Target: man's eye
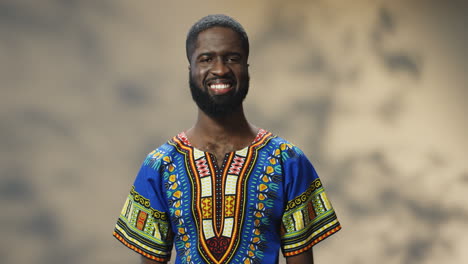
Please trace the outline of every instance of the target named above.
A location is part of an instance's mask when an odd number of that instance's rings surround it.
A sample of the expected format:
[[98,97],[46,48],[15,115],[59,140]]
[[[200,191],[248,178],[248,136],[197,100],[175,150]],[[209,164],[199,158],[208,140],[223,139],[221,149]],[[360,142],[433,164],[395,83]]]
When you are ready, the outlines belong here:
[[201,57],[200,62],[211,62],[212,60],[212,58],[207,57],[206,58],[202,58]]
[[232,57],[229,57],[225,60],[228,62],[232,63],[236,63],[240,61],[240,58],[236,56]]

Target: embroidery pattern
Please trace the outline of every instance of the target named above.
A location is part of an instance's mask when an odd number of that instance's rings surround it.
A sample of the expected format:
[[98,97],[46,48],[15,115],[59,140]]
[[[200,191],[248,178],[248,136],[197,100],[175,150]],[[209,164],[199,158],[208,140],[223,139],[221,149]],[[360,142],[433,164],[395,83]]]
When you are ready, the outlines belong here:
[[[341,229],[341,227],[337,219],[334,211],[322,187],[320,179],[314,180],[306,191],[288,203],[286,211],[283,217],[283,227],[286,233],[283,239],[283,252],[285,256],[290,256],[298,254],[307,250],[320,241]],[[314,230],[311,226],[319,226],[319,229]]]
[[243,264],[249,264],[260,263],[264,256],[263,254],[263,250],[266,246],[266,238],[263,232],[263,230],[266,226],[271,225],[269,216],[271,209],[274,205],[274,201],[278,195],[279,184],[282,180],[281,176],[282,174],[280,150],[276,148],[267,159],[268,163],[264,166],[263,171],[258,177],[257,190],[257,202],[255,206],[254,217],[255,215],[254,227],[246,255],[243,259]]
[[134,185],[125,203],[113,234],[120,241],[132,249],[149,258],[155,260],[162,261],[166,260],[171,255],[166,253],[172,248],[172,245],[167,245],[165,241],[167,240],[169,233],[169,227],[167,223],[167,217],[166,213],[157,210],[150,207],[149,200],[134,190]]
[[178,225],[178,227],[175,233],[175,243],[178,248],[182,248],[182,259],[187,263],[192,263],[191,249],[190,236],[184,224],[184,216],[185,212],[182,208],[183,202],[182,196],[186,193],[181,187],[180,189],[181,184],[178,173],[176,170],[178,167],[173,160],[171,156],[164,156],[162,160],[161,169],[162,169],[161,174],[165,182],[166,192],[166,197],[168,197],[168,201],[170,213],[175,216],[172,220]]
[[226,156],[225,167],[219,168],[211,155],[192,147],[183,133],[173,139],[174,145],[190,162],[188,172],[193,184],[191,194],[194,211],[194,219],[198,228],[199,243],[198,250],[206,262],[213,263],[225,263],[232,259],[241,240],[240,234],[246,202],[245,195],[248,181],[257,156],[257,148],[264,145],[267,140],[266,131],[262,130],[258,134],[252,145],[246,148]]

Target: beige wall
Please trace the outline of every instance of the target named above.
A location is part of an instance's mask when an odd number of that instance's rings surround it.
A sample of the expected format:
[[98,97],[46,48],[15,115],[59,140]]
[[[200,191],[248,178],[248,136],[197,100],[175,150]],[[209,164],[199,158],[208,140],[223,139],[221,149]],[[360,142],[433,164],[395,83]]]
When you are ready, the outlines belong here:
[[343,226],[343,231],[315,247],[316,263],[410,263],[468,263],[468,210],[467,201],[468,173],[467,74],[468,62],[467,5],[459,1],[253,1],[141,1],[32,1],[4,0],[0,2],[0,74],[1,86],[0,109],[0,203],[2,212],[0,218],[0,263],[136,263],[136,255],[111,238],[113,226],[141,161],[148,152],[193,123],[196,109],[191,100],[187,86],[187,63],[184,56],[185,33],[194,21],[209,13],[226,13],[238,19],[248,31],[251,43],[251,91],[246,101],[247,114],[252,122],[288,139],[303,149],[314,163],[326,187]]

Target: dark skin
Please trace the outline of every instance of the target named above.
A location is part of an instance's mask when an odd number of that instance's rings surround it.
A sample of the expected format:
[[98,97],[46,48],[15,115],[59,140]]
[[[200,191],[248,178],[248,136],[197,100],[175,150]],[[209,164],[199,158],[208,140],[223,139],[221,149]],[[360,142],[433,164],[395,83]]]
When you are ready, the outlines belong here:
[[[241,41],[238,34],[229,28],[218,27],[214,27],[201,32],[198,36],[195,50],[190,59],[190,73],[199,86],[207,90],[212,97],[216,100],[222,100],[221,94],[235,93],[239,91],[242,78],[246,78],[248,74],[247,54],[242,48]],[[215,156],[220,166],[224,158],[225,154],[241,149],[251,144],[259,130],[247,121],[241,104],[231,113],[225,116],[214,118],[206,114],[199,109],[197,119],[195,125],[185,132],[193,146],[203,151],[209,152]],[[285,258],[288,264],[313,264],[313,256],[312,249],[298,255]],[[210,88],[211,83],[205,80],[217,79],[217,84],[229,86],[229,88],[219,90]],[[145,264],[165,263],[167,262],[158,262],[142,257],[141,262]],[[234,85],[227,79],[233,79],[237,80]]]
[[[189,69],[192,77],[198,85],[210,94],[214,100],[222,100],[222,96],[219,95],[220,92],[214,89],[210,89],[210,80],[217,79],[216,84],[221,84],[232,85],[227,93],[235,93],[239,91],[241,81],[248,73],[247,57],[242,47],[238,34],[230,29],[218,27],[214,27],[200,33],[197,40],[196,48],[191,56]],[[236,109],[230,115],[215,118],[209,116],[199,109],[196,124],[186,132],[186,134],[193,146],[201,150],[212,153],[217,159],[218,163],[221,163],[226,153],[232,152],[243,148],[251,144],[259,129],[248,123],[241,105]],[[232,79],[236,80],[234,85],[229,81]]]

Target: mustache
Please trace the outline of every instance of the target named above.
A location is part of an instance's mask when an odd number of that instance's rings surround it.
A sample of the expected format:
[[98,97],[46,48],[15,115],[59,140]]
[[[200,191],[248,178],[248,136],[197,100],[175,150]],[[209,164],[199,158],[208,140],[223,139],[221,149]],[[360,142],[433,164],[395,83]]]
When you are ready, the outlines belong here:
[[236,83],[235,78],[234,78],[231,76],[228,76],[224,77],[215,77],[207,79],[204,82],[204,84],[215,83],[223,81],[226,82],[226,81],[232,83]]

